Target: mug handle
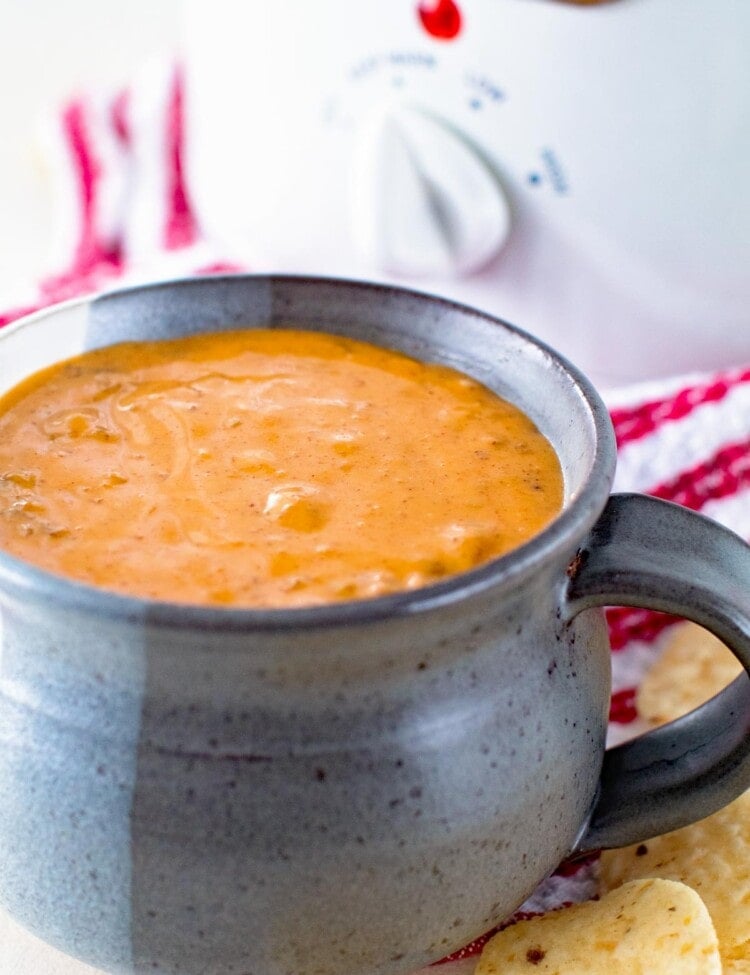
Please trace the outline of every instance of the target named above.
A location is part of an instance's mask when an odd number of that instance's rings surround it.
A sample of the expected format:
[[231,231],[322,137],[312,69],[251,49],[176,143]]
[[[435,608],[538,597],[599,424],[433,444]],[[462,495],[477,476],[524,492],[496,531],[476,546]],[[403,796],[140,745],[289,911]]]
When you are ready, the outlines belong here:
[[606,848],[625,846],[680,828],[712,814],[750,786],[750,548],[736,535],[712,521],[678,505],[637,494],[612,495],[602,515],[569,570],[566,611],[567,622],[586,609],[608,605],[634,606],[683,616],[710,630],[730,648],[747,670],[709,702],[684,717],[605,752],[598,794],[590,819],[574,849],[573,857]]

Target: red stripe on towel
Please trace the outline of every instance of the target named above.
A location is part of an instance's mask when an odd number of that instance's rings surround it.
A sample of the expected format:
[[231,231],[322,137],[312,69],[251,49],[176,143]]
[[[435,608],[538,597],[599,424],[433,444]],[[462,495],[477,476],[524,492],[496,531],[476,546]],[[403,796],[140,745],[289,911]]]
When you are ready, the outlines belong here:
[[112,128],[121,144],[128,149],[132,144],[132,133],[130,121],[130,93],[129,89],[123,89],[113,99],[110,111],[110,120]]
[[166,140],[167,168],[166,178],[167,192],[167,212],[164,233],[164,245],[169,251],[194,244],[199,237],[197,223],[188,198],[183,164],[184,156],[184,86],[182,73],[178,67],[174,74],[167,112],[166,127]]
[[674,502],[697,511],[701,509],[707,502],[727,498],[750,485],[750,439],[724,446],[712,456],[648,492],[656,497]]
[[89,130],[86,104],[81,100],[74,100],[65,107],[62,117],[62,130],[71,163],[72,175],[78,190],[79,210],[79,234],[71,265],[67,270],[47,278],[41,283],[39,307],[95,291],[121,275],[125,267],[121,240],[108,241],[102,238],[98,227],[100,185],[105,176],[102,164],[96,152],[94,140]]
[[606,612],[607,622],[609,626],[610,644],[613,651],[623,650],[631,640],[651,642],[666,628],[680,621],[678,617],[654,611],[628,607],[609,608]]
[[79,237],[72,264],[86,264],[89,255],[95,248],[95,200],[96,186],[101,174],[100,167],[89,144],[86,128],[84,104],[79,100],[69,104],[63,114],[62,124],[65,138],[73,163],[73,175],[77,183],[79,203]]
[[664,423],[683,419],[702,404],[720,402],[736,385],[750,381],[750,369],[733,375],[720,375],[707,384],[689,386],[670,396],[650,401],[631,408],[613,409],[611,413],[619,449],[626,444],[643,438],[654,432]]
[[635,703],[637,690],[634,686],[622,690],[612,695],[609,717],[609,721],[619,724],[629,724],[635,721],[638,716]]

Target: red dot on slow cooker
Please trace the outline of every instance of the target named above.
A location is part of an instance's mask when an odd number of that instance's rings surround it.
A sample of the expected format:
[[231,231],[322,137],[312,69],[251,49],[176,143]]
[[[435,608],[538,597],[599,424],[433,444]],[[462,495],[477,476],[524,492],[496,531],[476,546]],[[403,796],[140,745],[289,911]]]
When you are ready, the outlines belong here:
[[432,37],[442,40],[452,40],[458,36],[462,28],[462,17],[460,9],[454,0],[425,0],[418,5],[418,14],[423,27]]

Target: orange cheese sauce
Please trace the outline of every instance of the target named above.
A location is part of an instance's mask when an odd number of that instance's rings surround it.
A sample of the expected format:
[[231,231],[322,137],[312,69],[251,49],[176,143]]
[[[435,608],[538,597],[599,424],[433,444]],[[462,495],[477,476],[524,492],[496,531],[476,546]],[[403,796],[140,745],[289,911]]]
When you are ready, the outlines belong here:
[[419,587],[479,565],[526,541],[554,518],[562,505],[562,474],[554,450],[525,415],[475,381],[453,370],[350,339],[294,330],[254,330],[201,335],[179,340],[123,344],[90,352],[33,375],[0,399],[0,548],[55,573],[118,592],[169,601],[244,607],[291,607],[363,598]]

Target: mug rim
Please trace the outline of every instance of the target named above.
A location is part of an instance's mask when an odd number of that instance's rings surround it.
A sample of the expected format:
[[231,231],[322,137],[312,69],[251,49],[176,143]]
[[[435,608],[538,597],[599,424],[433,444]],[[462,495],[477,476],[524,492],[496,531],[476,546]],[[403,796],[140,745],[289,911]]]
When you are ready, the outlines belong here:
[[127,295],[145,294],[183,287],[215,286],[242,279],[269,285],[329,286],[411,297],[431,306],[477,319],[515,334],[525,345],[535,347],[572,382],[590,416],[594,432],[593,459],[583,487],[565,505],[552,522],[526,542],[477,567],[416,589],[397,591],[373,598],[282,608],[227,607],[159,600],[118,592],[53,573],[0,549],[0,587],[22,598],[31,598],[71,610],[92,613],[111,620],[146,621],[151,625],[178,629],[245,632],[316,629],[382,621],[440,609],[491,589],[506,589],[531,573],[547,559],[571,545],[572,538],[585,536],[604,509],[613,482],[616,459],[615,435],[607,409],[590,380],[560,353],[523,329],[476,308],[429,292],[371,281],[316,275],[234,273],[211,275],[193,275],[115,288],[53,304],[23,317],[0,329],[0,356],[4,337],[68,310]]

